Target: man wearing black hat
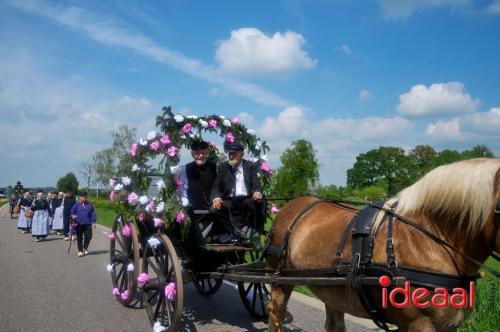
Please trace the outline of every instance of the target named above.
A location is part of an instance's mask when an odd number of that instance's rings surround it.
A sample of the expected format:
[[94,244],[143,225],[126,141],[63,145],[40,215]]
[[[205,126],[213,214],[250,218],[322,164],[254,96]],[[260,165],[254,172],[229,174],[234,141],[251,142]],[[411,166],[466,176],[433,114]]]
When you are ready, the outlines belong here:
[[236,235],[244,237],[248,236],[245,230],[254,227],[254,220],[251,220],[250,211],[260,210],[254,206],[261,203],[262,198],[260,182],[257,173],[257,169],[254,163],[243,159],[244,153],[244,146],[238,143],[227,143],[223,146],[228,154],[228,161],[221,163],[218,168],[217,173],[217,178],[214,184],[211,195],[213,207],[218,210],[224,205],[230,210],[230,223],[226,223],[225,227],[227,232],[232,235],[236,229]]
[[[208,151],[209,145],[206,141],[194,141],[191,146],[191,154],[194,161],[187,164],[181,169],[180,178],[182,184],[179,190],[179,195],[183,206],[187,206],[191,221],[191,227],[199,227],[198,223],[201,219],[203,215],[194,214],[194,210],[208,210],[211,205],[210,195],[213,184],[216,178],[216,163],[208,159],[209,155]],[[199,233],[198,232],[191,233],[195,235]]]

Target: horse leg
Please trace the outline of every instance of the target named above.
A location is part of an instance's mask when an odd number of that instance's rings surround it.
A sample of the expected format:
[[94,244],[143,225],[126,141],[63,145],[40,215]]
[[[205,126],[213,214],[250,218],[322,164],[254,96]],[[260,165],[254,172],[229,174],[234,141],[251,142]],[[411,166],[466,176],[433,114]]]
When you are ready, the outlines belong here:
[[344,313],[336,310],[329,306],[330,305],[325,304],[326,319],[325,324],[325,331],[328,332],[344,332],[346,331],[344,319]]
[[287,304],[294,286],[272,286],[271,291],[271,300],[268,305],[268,312],[269,316],[268,329],[269,332],[280,332],[282,323],[285,317]]

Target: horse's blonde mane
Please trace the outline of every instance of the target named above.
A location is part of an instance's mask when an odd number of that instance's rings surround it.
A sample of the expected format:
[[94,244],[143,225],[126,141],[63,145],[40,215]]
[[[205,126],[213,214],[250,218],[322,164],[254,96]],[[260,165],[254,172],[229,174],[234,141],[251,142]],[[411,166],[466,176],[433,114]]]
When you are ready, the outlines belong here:
[[492,211],[492,201],[500,192],[497,175],[500,169],[500,158],[478,158],[457,162],[439,167],[431,171],[413,185],[400,192],[397,196],[399,202],[396,212],[400,214],[421,214],[438,226],[461,228],[465,227],[467,235],[474,236],[485,226],[488,216]]

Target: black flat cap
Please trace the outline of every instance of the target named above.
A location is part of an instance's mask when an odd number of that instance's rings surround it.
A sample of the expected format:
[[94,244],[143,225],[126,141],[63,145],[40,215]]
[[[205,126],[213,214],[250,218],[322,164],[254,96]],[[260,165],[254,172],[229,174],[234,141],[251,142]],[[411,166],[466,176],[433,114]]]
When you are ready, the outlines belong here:
[[242,144],[238,143],[226,143],[225,142],[224,147],[225,152],[233,152],[244,151],[244,147]]
[[207,142],[203,141],[194,141],[191,145],[191,150],[193,151],[204,150],[208,149],[209,145]]

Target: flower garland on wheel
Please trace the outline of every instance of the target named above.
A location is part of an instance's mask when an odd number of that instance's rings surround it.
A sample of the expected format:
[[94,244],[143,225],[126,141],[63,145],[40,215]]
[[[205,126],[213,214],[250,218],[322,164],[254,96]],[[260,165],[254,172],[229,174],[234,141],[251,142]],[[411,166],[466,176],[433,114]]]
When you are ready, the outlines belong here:
[[[160,131],[150,131],[145,138],[141,139],[130,147],[130,155],[133,161],[133,165],[128,176],[110,179],[109,184],[111,190],[110,199],[120,204],[122,212],[135,218],[139,222],[153,221],[155,229],[159,232],[165,231],[169,227],[179,225],[183,239],[186,235],[189,223],[186,202],[181,202],[177,194],[177,190],[182,184],[179,177],[180,150],[184,147],[188,149],[194,141],[203,139],[202,134],[222,136],[225,142],[237,142],[243,145],[253,158],[252,161],[258,164],[258,174],[260,178],[264,193],[268,191],[271,184],[272,173],[265,155],[269,148],[265,141],[261,141],[252,129],[248,129],[236,118],[230,120],[218,115],[211,115],[202,117],[174,115],[170,107],[164,107],[162,115],[156,118],[156,125]],[[220,159],[220,154],[216,144],[211,142],[209,148],[209,158]],[[148,197],[148,192],[152,181],[151,176],[158,178],[155,183],[158,193],[155,197]],[[159,160],[156,167],[150,166],[153,160]]]

